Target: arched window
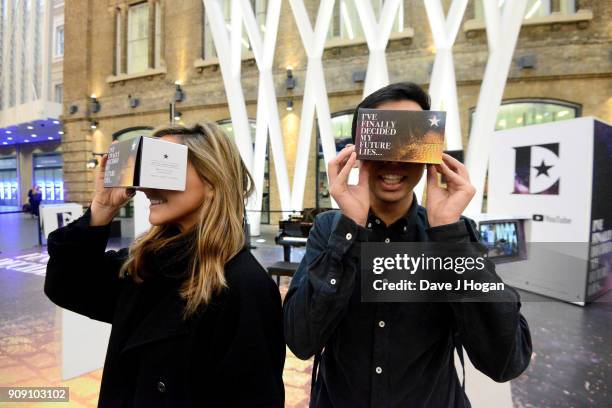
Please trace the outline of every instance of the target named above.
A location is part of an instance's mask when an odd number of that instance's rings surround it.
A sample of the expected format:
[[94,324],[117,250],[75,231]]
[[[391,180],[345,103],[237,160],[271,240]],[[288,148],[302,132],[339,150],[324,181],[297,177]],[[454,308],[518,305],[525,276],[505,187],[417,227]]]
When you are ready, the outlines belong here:
[[135,137],[142,136],[150,136],[152,132],[153,128],[145,126],[139,127],[132,127],[124,129],[114,133],[112,136],[113,141],[117,141],[119,142],[131,139]]
[[[329,192],[327,174],[320,137],[319,131],[317,126],[317,147],[316,152],[317,156],[316,165],[316,208],[331,208],[331,198]],[[336,152],[342,150],[347,144],[352,142],[351,132],[354,109],[333,113],[332,116],[332,132],[335,140]]]
[[[262,198],[262,213],[260,222],[264,224],[270,224],[270,205],[269,160],[269,154],[268,156],[269,147],[266,145],[266,157],[264,167],[264,180]],[[234,131],[231,119],[227,119],[216,122],[233,140],[234,136]],[[250,134],[253,146],[255,145],[256,131],[256,121],[253,119],[249,119]]]
[[[577,104],[561,100],[545,99],[513,99],[503,101],[498,111],[495,130],[502,130],[544,123],[553,122],[575,118],[581,116],[581,106]],[[470,108],[470,130],[474,118],[475,108]]]

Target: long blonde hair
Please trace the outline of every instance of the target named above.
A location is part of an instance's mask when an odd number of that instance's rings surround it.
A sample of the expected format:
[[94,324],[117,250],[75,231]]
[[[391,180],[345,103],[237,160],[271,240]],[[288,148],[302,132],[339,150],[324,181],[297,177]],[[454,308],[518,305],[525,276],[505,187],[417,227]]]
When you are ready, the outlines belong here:
[[188,127],[172,125],[157,128],[152,132],[153,137],[172,135],[177,137],[179,141],[188,147],[188,160],[192,163],[200,178],[212,188],[212,195],[203,202],[195,230],[184,231],[177,235],[168,234],[170,225],[154,226],[147,232],[136,239],[130,248],[129,257],[121,269],[121,273],[127,273],[138,283],[142,282],[145,259],[159,250],[182,239],[188,234],[195,234],[195,238],[185,250],[190,252],[190,260],[185,282],[181,288],[180,295],[187,300],[183,318],[186,318],[196,312],[199,306],[208,304],[213,296],[227,286],[224,273],[224,265],[244,247],[245,241],[244,220],[245,202],[253,189],[253,181],[239,154],[237,147],[231,139],[214,123],[203,123]]

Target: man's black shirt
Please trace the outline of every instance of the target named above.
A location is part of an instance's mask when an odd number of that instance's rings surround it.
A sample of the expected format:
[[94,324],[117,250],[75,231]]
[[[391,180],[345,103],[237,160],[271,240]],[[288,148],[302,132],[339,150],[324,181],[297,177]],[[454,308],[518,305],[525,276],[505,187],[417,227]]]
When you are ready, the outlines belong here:
[[[519,375],[528,365],[531,354],[531,340],[527,323],[521,315],[518,292],[508,287],[504,290],[509,302],[481,303],[361,303],[359,266],[360,244],[364,242],[422,242],[426,241],[465,242],[478,240],[469,220],[462,218],[458,223],[432,228],[428,227],[426,211],[414,201],[406,215],[388,227],[371,211],[365,229],[337,211],[326,212],[317,217],[308,239],[306,253],[293,279],[284,303],[285,337],[289,347],[298,358],[306,359],[322,351],[319,373],[311,397],[310,407],[470,407],[469,403],[456,374],[453,352],[453,333],[457,333],[474,366],[496,381],[507,381]],[[487,273],[495,274],[489,265]]]

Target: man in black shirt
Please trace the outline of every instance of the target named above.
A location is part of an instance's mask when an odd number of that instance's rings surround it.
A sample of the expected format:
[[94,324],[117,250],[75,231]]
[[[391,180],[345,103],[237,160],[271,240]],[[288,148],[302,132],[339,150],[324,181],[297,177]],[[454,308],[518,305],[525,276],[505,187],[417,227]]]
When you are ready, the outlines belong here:
[[[341,209],[318,215],[310,233],[304,257],[293,279],[284,304],[285,336],[287,344],[297,357],[307,359],[315,355],[315,380],[311,395],[310,407],[470,407],[469,402],[456,373],[453,356],[454,346],[461,342],[474,366],[498,383],[515,378],[526,369],[530,359],[532,346],[528,325],[521,313],[519,294],[507,286],[495,302],[361,303],[359,251],[363,242],[475,242],[479,239],[472,222],[460,216],[475,193],[466,169],[460,162],[445,154],[441,165],[427,165],[427,209],[418,205],[413,190],[425,169],[423,164],[374,161],[357,162],[354,145],[347,145],[329,165],[330,193]],[[429,96],[414,83],[388,85],[365,98],[357,108],[415,110],[430,110]],[[358,185],[348,185],[349,170],[360,165]],[[493,280],[500,281],[490,262],[484,272]],[[444,175],[448,187],[443,188],[437,183],[438,172]],[[355,139],[356,113],[352,131]]]

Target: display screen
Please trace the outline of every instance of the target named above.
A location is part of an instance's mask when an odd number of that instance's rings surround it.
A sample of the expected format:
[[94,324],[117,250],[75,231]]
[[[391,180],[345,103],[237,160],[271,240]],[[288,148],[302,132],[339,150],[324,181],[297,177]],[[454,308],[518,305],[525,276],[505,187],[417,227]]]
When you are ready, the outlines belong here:
[[488,248],[488,256],[491,258],[513,258],[519,256],[519,238],[518,223],[515,221],[501,221],[499,222],[488,222],[480,223],[479,230],[483,244]]

